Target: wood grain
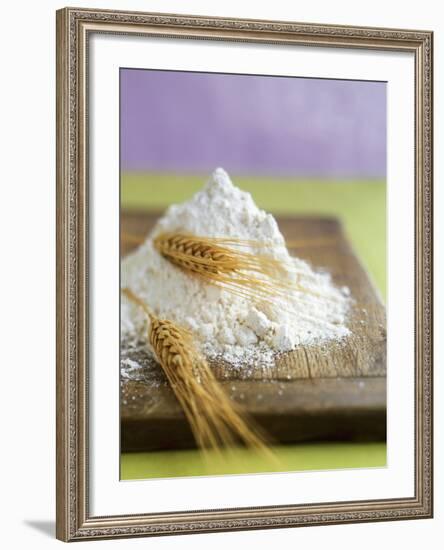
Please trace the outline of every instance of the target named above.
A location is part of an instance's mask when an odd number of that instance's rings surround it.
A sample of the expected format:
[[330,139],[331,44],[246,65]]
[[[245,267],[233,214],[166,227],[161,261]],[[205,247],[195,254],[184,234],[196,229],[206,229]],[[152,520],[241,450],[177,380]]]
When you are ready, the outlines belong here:
[[[277,219],[279,226],[287,241],[299,243],[292,253],[308,261],[316,270],[329,270],[336,285],[348,287],[354,300],[348,324],[352,334],[345,341],[321,346],[300,347],[294,351],[279,355],[274,369],[254,365],[239,373],[223,363],[212,363],[215,374],[233,399],[241,404],[270,434],[275,441],[282,442],[322,439],[385,439],[386,383],[386,322],[385,309],[378,294],[347,240],[338,221],[330,218],[299,217],[295,218],[282,217]],[[137,381],[121,379],[121,433],[122,451],[187,447],[193,445],[192,437],[180,408],[159,366],[154,363],[143,347],[128,349],[123,342],[121,350],[121,360],[133,359],[144,366]],[[128,239],[128,235],[145,236],[157,219],[157,214],[126,212],[121,217],[121,256],[126,254],[137,245]]]

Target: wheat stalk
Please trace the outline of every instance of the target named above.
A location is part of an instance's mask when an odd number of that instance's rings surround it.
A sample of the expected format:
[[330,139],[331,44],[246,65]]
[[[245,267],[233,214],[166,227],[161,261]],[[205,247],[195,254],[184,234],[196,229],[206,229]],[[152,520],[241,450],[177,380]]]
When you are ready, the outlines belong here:
[[[204,237],[183,233],[170,233],[166,232],[156,236],[153,241],[154,248],[167,260],[184,271],[200,278],[206,282],[215,284],[240,296],[254,300],[264,300],[274,305],[276,298],[286,299],[289,291],[295,290],[318,297],[327,298],[318,293],[308,289],[295,280],[289,280],[289,275],[297,275],[297,271],[280,261],[261,254],[254,254],[242,251],[242,247],[254,245],[255,241],[244,240],[231,238],[217,238]],[[286,309],[282,303],[278,306]],[[328,296],[329,301],[335,299]]]
[[158,318],[143,301],[129,289],[125,287],[122,291],[127,298],[143,309],[149,321],[148,338],[156,357],[164,372],[186,416],[197,444],[200,448],[218,450],[222,448],[233,448],[239,440],[249,447],[255,448],[274,460],[274,456],[271,452],[258,428],[251,423],[225,393],[216,379],[207,361],[195,346],[192,335],[188,330],[168,320]]
[[272,278],[285,273],[281,262],[265,256],[243,252],[239,249],[231,248],[225,244],[236,242],[240,245],[244,241],[236,241],[229,239],[201,237],[183,233],[161,233],[154,238],[153,245],[161,255],[172,263],[186,271],[216,282],[228,284],[234,283],[244,287],[260,285],[262,289],[267,288],[268,282],[256,275],[265,275]]

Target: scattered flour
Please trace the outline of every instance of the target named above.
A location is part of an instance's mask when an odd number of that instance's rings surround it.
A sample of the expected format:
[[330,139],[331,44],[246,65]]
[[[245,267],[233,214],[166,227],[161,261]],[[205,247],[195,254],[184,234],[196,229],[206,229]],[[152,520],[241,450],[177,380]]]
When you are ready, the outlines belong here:
[[[273,216],[258,208],[253,201],[251,195],[235,187],[224,170],[218,168],[205,186],[188,201],[182,204],[170,206],[146,240],[138,249],[121,261],[121,287],[128,287],[148,304],[159,317],[169,319],[190,329],[209,359],[218,358],[237,368],[254,364],[269,367],[273,365],[276,354],[293,349],[300,345],[311,345],[332,340],[341,340],[349,334],[346,319],[350,300],[348,288],[335,288],[328,273],[315,271],[305,262],[289,255],[284,239]],[[266,254],[288,266],[288,281],[298,281],[309,293],[296,290],[287,293],[286,298],[276,298],[275,303],[257,302],[235,295],[183,272],[163,258],[153,247],[152,240],[155,235],[165,231],[176,231],[211,237],[232,237],[260,242],[266,245],[256,249],[242,249],[248,252]],[[121,318],[121,340],[126,343],[139,342],[146,338],[146,319],[142,312],[122,295]],[[137,365],[128,365],[132,371]]]

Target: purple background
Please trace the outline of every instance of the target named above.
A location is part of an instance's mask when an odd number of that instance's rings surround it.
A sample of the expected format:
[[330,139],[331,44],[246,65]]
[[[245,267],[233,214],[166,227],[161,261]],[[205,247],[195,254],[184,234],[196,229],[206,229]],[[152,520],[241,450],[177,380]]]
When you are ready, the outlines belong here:
[[176,171],[207,172],[222,165],[229,173],[332,177],[385,178],[386,166],[386,84],[381,82],[369,82],[201,73],[171,72],[148,70],[121,69],[121,165],[123,170]]

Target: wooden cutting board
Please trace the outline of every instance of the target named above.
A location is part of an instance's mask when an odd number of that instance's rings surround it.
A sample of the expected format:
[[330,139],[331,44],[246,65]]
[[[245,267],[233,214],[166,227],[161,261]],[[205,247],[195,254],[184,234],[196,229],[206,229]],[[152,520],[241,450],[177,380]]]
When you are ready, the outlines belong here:
[[[242,376],[222,364],[212,364],[215,374],[233,400],[243,406],[268,433],[275,442],[284,443],[319,440],[386,440],[386,320],[385,309],[375,289],[344,235],[341,225],[336,219],[312,217],[277,217],[278,224],[287,241],[296,241],[305,244],[291,250],[292,254],[307,260],[314,269],[329,271],[336,285],[349,287],[354,301],[348,324],[352,334],[346,341],[322,346],[301,347],[279,357],[276,367],[272,369],[251,368]],[[159,366],[146,353],[142,347],[128,348],[123,341],[121,348],[121,362],[135,360],[144,367],[138,370],[137,380],[121,378],[121,447],[123,452],[194,447],[193,439],[182,411]],[[121,217],[121,257],[137,246],[128,236],[145,236],[159,216],[151,213],[124,212]]]

